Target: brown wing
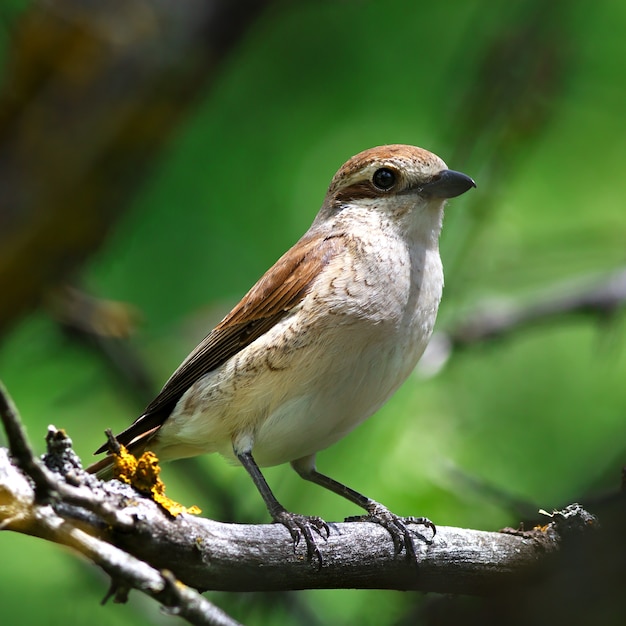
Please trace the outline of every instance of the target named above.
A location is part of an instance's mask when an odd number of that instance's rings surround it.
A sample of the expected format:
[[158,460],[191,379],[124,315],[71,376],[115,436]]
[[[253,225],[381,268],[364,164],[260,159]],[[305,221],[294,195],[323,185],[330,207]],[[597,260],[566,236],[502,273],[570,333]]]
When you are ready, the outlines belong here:
[[[133,424],[117,436],[118,442],[139,449],[163,424],[187,389],[200,378],[221,365],[270,329],[304,298],[315,278],[334,256],[346,246],[344,236],[323,237],[313,234],[306,235],[271,267],[233,309],[189,355],[169,379],[162,390]],[[106,450],[106,444],[97,449],[96,454]]]

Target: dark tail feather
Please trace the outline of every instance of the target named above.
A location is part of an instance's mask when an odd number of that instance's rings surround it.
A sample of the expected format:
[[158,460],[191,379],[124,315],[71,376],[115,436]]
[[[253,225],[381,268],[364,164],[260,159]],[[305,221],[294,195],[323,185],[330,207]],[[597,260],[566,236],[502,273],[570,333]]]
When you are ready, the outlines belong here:
[[[129,450],[133,451],[134,446],[140,443],[145,443],[159,430],[167,416],[163,417],[157,414],[144,414],[123,431],[116,435],[115,439],[121,444],[125,445]],[[100,446],[95,452],[96,455],[109,450],[108,442]]]
[[86,471],[92,474],[96,474],[99,479],[106,481],[113,478],[113,462],[114,458],[111,454],[97,461],[85,469]]

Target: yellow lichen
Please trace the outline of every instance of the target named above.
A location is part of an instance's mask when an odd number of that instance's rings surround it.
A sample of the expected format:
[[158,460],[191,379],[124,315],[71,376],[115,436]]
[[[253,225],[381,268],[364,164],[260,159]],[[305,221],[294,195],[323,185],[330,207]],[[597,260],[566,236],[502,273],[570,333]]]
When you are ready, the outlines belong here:
[[137,466],[137,460],[132,454],[128,452],[124,445],[120,445],[120,450],[113,457],[113,477],[127,484],[132,484],[132,479]]
[[130,485],[140,493],[150,497],[160,506],[171,515],[175,517],[181,513],[200,514],[201,510],[196,506],[186,507],[172,500],[165,495],[165,485],[160,478],[160,467],[156,455],[149,451],[143,453],[138,459],[128,451],[124,446],[120,446],[120,452],[115,454],[113,469],[115,478]]

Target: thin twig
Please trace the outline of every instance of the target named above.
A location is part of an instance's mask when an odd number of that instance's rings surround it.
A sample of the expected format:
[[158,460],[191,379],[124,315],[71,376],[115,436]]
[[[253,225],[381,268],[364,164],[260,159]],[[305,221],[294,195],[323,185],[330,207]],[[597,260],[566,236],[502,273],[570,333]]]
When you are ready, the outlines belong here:
[[207,600],[197,592],[182,584],[176,578],[169,570],[162,570],[161,575],[167,584],[167,591],[177,602],[168,605],[168,613],[181,617],[193,624],[203,624],[207,626],[241,626],[237,622],[220,609]]
[[[124,551],[106,542],[96,538],[66,523],[62,524],[55,523],[56,528],[52,530],[61,542],[72,547],[87,556],[110,576],[113,582],[112,590],[125,589],[134,588],[140,590],[163,604],[170,613],[178,616],[195,625],[202,626],[242,626],[198,593],[178,581],[171,572],[161,572]],[[125,601],[126,591],[120,593],[113,591],[117,600]]]
[[22,469],[24,473],[32,479],[36,487],[35,497],[40,500],[50,492],[50,482],[43,464],[36,458],[28,440],[17,409],[1,380],[0,383],[0,418],[3,424],[9,444],[9,449],[17,465]]

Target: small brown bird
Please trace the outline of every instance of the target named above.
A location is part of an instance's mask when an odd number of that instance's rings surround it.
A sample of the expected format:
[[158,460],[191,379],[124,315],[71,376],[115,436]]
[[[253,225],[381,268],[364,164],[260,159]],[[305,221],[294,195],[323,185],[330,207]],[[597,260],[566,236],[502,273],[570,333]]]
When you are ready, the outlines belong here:
[[[384,404],[413,370],[431,336],[442,292],[443,275],[438,246],[445,200],[462,194],[476,185],[467,175],[450,170],[439,157],[423,149],[405,145],[387,145],[366,150],[348,160],[333,177],[321,209],[306,234],[271,267],[233,309],[186,358],[140,417],[116,438],[136,454],[150,448],[163,460],[216,452],[241,463],[255,483],[273,520],[286,526],[296,545],[303,535],[310,558],[322,559],[312,531],[328,534],[329,528],[321,518],[290,513],[277,501],[259,468],[289,462],[300,476],[341,495],[368,512],[357,519],[378,522],[390,532],[398,553],[405,546],[408,557],[416,554],[407,523],[420,523],[435,528],[426,518],[400,518],[379,504],[316,470],[315,454],[340,439]],[[107,457],[88,469],[105,475],[111,458]]]

